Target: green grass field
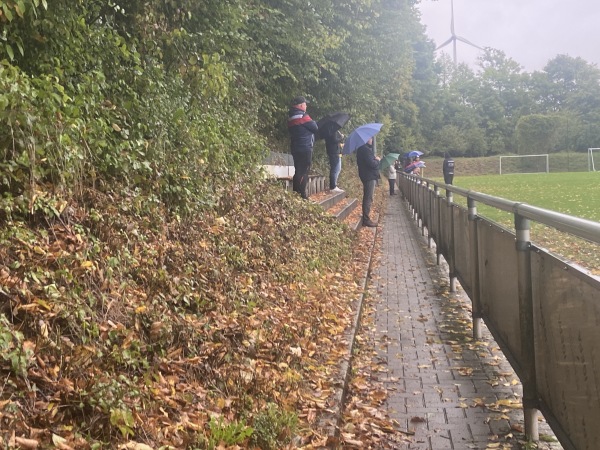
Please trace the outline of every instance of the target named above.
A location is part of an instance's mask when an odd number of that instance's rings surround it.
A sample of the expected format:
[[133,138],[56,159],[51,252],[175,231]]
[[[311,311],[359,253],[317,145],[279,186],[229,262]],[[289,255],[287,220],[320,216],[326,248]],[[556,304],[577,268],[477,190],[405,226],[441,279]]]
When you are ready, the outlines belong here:
[[539,207],[595,221],[600,222],[600,172],[564,172],[562,173],[551,173],[523,175],[496,175],[461,177],[456,177],[454,184],[459,187],[476,191],[518,202],[522,202]]
[[[480,192],[517,202],[522,202],[535,206],[594,221],[600,222],[600,172],[564,172],[524,175],[495,175],[455,177],[455,186]],[[600,246],[583,240],[574,238],[551,228],[533,223],[531,235],[534,242],[560,255],[589,269],[596,275],[600,275]],[[483,205],[478,205],[478,213],[509,228],[514,229],[513,214]],[[466,201],[455,195],[455,201],[459,204],[466,205]]]

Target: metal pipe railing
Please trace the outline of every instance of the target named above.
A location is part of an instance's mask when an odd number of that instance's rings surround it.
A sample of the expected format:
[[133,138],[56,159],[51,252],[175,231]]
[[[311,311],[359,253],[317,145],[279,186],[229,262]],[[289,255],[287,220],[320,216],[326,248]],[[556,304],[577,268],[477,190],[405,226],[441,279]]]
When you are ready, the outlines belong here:
[[464,197],[504,211],[510,212],[538,223],[546,225],[561,231],[569,233],[592,242],[600,244],[600,223],[585,219],[534,206],[521,202],[517,202],[471,190],[469,190],[428,179],[424,179],[413,175],[400,174],[405,177],[422,183],[425,182],[428,187],[439,188],[445,189],[447,192],[459,194]]
[[[586,376],[600,369],[596,361],[600,332],[594,324],[600,321],[600,279],[589,272],[582,271],[535,246],[531,241],[530,233],[532,221],[600,245],[600,223],[577,217],[407,174],[400,174],[398,182],[402,193],[408,201],[413,217],[423,229],[428,228],[428,239],[435,241],[437,258],[443,255],[448,265],[451,291],[457,277],[472,301],[473,334],[476,339],[481,336],[481,321],[484,320],[521,379],[523,387],[523,402],[526,437],[535,441],[539,439],[537,415],[541,407],[566,449],[592,448],[600,438],[600,429],[586,427],[586,422],[600,420],[600,394],[587,396],[585,409],[572,402],[563,403],[573,379],[583,380],[578,388],[589,392],[600,393],[600,380]],[[477,202],[514,215],[513,241],[510,231],[478,215]],[[455,203],[454,194],[466,199],[466,209]],[[578,355],[570,357],[563,348],[577,348]],[[554,289],[544,291],[545,285],[554,285]],[[569,333],[574,326],[579,327],[576,334]],[[556,379],[558,372],[565,378]],[[445,189],[445,197],[440,194],[441,189]],[[505,279],[505,272],[513,275]]]

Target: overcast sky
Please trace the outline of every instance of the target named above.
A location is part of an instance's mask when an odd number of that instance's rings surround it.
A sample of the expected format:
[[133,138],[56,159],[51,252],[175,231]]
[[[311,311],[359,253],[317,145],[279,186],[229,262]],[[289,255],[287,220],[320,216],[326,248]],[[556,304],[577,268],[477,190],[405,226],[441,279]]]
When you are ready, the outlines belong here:
[[[529,72],[543,69],[547,62],[559,54],[566,54],[572,57],[580,57],[600,68],[600,0],[454,0],[454,22],[455,34],[468,40],[481,47],[491,47],[502,51]],[[450,38],[451,4],[450,0],[421,0],[419,7],[421,14],[421,21],[426,27],[426,33],[438,46]],[[475,68],[475,61],[480,51],[458,40],[457,45],[457,60]],[[452,43],[439,50],[444,51],[452,58]]]

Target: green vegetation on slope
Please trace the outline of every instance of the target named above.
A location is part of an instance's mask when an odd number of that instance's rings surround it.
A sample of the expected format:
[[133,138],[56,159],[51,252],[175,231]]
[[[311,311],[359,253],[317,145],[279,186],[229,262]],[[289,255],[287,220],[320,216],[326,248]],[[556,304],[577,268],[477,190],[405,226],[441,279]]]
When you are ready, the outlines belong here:
[[61,216],[39,210],[37,226],[15,221],[1,231],[4,244],[0,249],[2,316],[0,324],[0,369],[3,380],[0,442],[6,445],[16,436],[31,438],[45,446],[57,439],[71,448],[116,448],[117,443],[137,439],[159,448],[214,448],[218,443],[258,445],[262,448],[283,448],[296,433],[311,440],[311,429],[298,430],[300,414],[305,428],[308,411],[325,407],[314,404],[315,391],[329,390],[336,378],[326,369],[344,346],[342,333],[351,321],[350,303],[356,296],[349,229],[311,202],[305,202],[271,182],[240,178],[238,187],[223,195],[212,212],[195,218],[164,221],[164,208],[123,191],[122,195],[103,195],[94,190],[85,192],[85,205],[77,205]]
[[[377,139],[381,149],[415,148],[450,149],[461,155],[486,155],[504,151],[594,147],[598,135],[597,70],[577,59],[557,58],[534,84],[500,52],[486,49],[481,76],[433,59],[434,45],[425,38],[413,0],[315,2],[307,9],[305,1],[184,0],[167,2],[140,0],[82,1],[0,0],[2,43],[0,49],[0,291],[2,314],[0,318],[0,371],[5,381],[0,397],[2,444],[70,448],[112,448],[133,440],[178,448],[213,448],[219,444],[282,448],[298,424],[303,439],[310,440],[316,414],[326,408],[335,363],[356,287],[346,229],[310,205],[257,180],[257,168],[268,149],[287,149],[286,110],[290,97],[302,94],[312,99],[309,112],[315,118],[340,109],[352,114],[348,129],[372,120],[385,124]],[[535,140],[550,124],[556,130],[547,141]],[[545,116],[521,118],[519,111]]]
[[[290,97],[303,93],[319,97],[311,112],[316,118],[334,108],[347,108],[355,120],[372,119],[376,111],[391,125],[397,104],[383,111],[380,100],[409,92],[413,41],[424,41],[423,34],[407,39],[418,24],[409,1],[361,10],[368,2],[350,2],[343,7],[320,1],[307,10],[304,2],[182,1],[177,3],[130,0],[122,2],[22,1],[17,4],[0,0],[0,19],[5,35],[0,51],[0,253],[0,374],[4,380],[0,398],[0,445],[108,449],[143,443],[158,448],[214,448],[225,445],[284,449],[295,434],[302,443],[320,438],[316,417],[325,410],[337,379],[334,373],[347,346],[343,339],[359,289],[352,261],[356,256],[349,229],[317,208],[261,178],[259,166],[269,147],[287,146],[286,111]],[[385,27],[401,30],[403,45]]]

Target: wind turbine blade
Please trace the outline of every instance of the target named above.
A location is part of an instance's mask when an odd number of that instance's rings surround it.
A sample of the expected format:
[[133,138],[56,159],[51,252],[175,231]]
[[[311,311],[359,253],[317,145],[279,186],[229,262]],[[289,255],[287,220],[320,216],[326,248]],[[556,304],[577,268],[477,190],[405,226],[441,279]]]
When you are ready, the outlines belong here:
[[447,45],[451,43],[451,42],[455,40],[454,35],[447,40],[436,48],[435,50],[438,50]]
[[464,38],[459,36],[455,36],[456,40],[458,40],[462,42],[472,46],[481,50],[485,50],[481,47],[480,47]]

